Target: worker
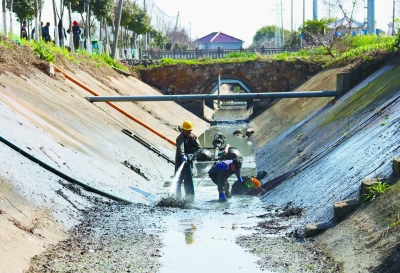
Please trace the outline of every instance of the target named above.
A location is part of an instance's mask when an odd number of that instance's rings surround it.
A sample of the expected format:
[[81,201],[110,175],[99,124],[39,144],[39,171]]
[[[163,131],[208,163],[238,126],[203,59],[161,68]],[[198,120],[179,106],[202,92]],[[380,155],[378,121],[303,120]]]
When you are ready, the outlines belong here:
[[248,192],[259,187],[260,187],[261,184],[259,180],[255,177],[250,177],[242,176],[244,182],[242,183],[238,181],[237,181],[232,185],[231,190],[231,194],[234,195],[240,195]]
[[239,183],[243,183],[243,179],[240,174],[240,172],[242,165],[242,159],[236,158],[232,160],[217,161],[213,166],[208,172],[209,176],[214,183],[218,186],[219,198],[220,201],[227,201],[227,198],[231,198],[230,186],[227,180],[233,174],[235,174]]
[[184,163],[184,165],[177,182],[176,197],[181,199],[181,186],[183,181],[185,193],[185,199],[189,201],[194,201],[194,189],[192,169],[193,169],[193,163],[196,154],[201,148],[198,138],[194,133],[192,133],[193,128],[193,124],[190,120],[185,120],[182,125],[181,130],[181,134],[177,137],[176,142],[175,172],[176,176],[181,165]]

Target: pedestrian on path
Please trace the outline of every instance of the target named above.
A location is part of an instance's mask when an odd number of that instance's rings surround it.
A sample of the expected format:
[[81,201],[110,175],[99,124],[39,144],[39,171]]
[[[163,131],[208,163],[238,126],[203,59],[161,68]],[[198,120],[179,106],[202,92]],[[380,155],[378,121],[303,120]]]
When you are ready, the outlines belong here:
[[[79,44],[81,32],[81,30],[77,21],[73,21],[72,32],[73,36],[73,40],[74,50],[78,50],[79,48]],[[70,34],[70,29],[69,30],[68,28],[67,33]]]
[[28,33],[26,20],[25,22],[24,20],[21,28],[21,33],[20,38],[23,38],[28,39]]
[[42,27],[42,37],[45,41],[46,42],[52,41],[51,40],[51,39],[49,28],[50,24],[48,21],[44,27]]

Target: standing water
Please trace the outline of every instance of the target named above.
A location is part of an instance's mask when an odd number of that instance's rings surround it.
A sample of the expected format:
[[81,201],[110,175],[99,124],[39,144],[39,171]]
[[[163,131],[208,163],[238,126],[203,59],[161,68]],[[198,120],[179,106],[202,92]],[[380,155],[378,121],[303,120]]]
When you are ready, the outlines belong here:
[[[248,252],[235,243],[236,238],[241,235],[247,235],[252,233],[250,228],[255,226],[259,220],[255,215],[265,214],[265,209],[259,198],[245,195],[234,196],[226,202],[219,202],[217,187],[208,176],[208,170],[213,166],[214,161],[208,162],[194,162],[198,173],[194,176],[195,200],[191,205],[193,209],[179,209],[174,213],[161,219],[165,228],[160,232],[165,245],[160,262],[164,265],[158,272],[162,273],[197,272],[214,272],[218,271],[239,272],[260,272],[260,268],[256,263],[258,257]],[[239,150],[244,159],[241,171],[241,175],[255,176],[256,172],[253,147],[249,139],[243,135],[234,135],[233,132],[239,130],[245,133],[248,124],[244,121],[247,117],[248,113],[245,107],[231,104],[227,107],[223,107],[215,113],[214,118],[217,122],[202,134],[199,138],[202,148],[211,148],[215,133],[219,132],[226,136],[225,140],[227,144]],[[169,194],[175,191],[178,174],[182,167],[181,165],[179,171],[171,183]],[[228,181],[232,185],[236,180],[236,176],[232,175]],[[227,117],[234,117],[232,120]]]

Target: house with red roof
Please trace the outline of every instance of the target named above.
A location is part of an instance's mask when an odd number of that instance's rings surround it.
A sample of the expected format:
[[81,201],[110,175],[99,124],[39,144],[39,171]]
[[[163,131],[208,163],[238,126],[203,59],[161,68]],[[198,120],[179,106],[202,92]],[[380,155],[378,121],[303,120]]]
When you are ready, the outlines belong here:
[[203,37],[196,40],[197,45],[198,49],[218,49],[218,47],[222,49],[240,49],[243,45],[244,41],[228,35],[221,32],[214,32],[212,33],[207,35]]

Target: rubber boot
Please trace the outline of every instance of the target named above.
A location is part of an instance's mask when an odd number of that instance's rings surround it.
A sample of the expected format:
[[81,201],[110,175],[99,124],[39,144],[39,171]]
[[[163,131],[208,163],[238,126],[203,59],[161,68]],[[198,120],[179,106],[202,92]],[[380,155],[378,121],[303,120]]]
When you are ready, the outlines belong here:
[[227,201],[227,199],[224,193],[220,193],[219,196],[219,201],[223,202]]

